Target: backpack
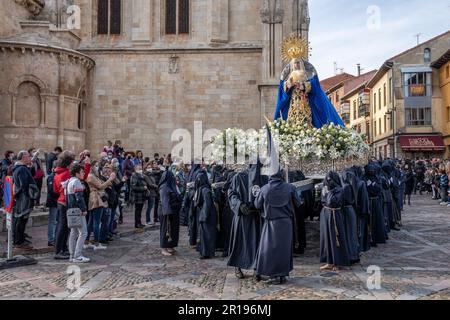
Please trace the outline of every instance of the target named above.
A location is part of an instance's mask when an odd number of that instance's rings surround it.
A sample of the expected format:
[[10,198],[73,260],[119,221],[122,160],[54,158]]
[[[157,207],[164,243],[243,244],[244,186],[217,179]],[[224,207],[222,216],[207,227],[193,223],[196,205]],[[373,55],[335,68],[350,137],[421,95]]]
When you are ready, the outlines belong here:
[[49,197],[56,199],[58,199],[59,195],[58,194],[54,192],[54,178],[56,174],[54,173],[53,173],[47,177],[47,192]]

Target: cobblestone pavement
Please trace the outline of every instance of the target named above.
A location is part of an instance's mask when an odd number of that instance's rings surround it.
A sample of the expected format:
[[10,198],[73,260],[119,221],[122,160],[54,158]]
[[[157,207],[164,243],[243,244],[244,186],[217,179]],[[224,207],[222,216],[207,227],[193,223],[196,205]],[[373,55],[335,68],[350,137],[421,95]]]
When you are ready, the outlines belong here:
[[[198,259],[197,253],[187,246],[187,230],[182,228],[179,252],[175,257],[162,257],[158,247],[159,231],[149,231],[116,240],[105,252],[86,251],[86,255],[92,258],[92,263],[80,266],[79,289],[75,290],[77,266],[64,262],[54,261],[51,254],[36,255],[39,263],[33,266],[0,271],[0,298],[5,299],[228,299],[387,299],[450,299],[450,209],[439,205],[425,197],[417,196],[403,217],[403,231],[392,233],[388,244],[379,246],[364,255],[361,264],[337,273],[319,271],[318,222],[308,222],[308,248],[305,255],[295,258],[295,268],[286,285],[272,286],[264,282],[256,283],[249,272],[245,280],[236,280],[233,269],[226,266],[226,259],[220,258],[204,261]],[[369,290],[367,286],[368,279],[372,274],[367,273],[367,267],[374,265],[381,268],[381,289]]]

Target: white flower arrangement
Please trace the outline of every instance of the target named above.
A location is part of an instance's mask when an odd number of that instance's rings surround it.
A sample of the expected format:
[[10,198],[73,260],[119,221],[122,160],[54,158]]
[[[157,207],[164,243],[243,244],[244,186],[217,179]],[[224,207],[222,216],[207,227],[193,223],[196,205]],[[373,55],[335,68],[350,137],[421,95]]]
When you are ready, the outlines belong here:
[[[365,142],[365,134],[359,134],[353,130],[330,124],[318,129],[309,127],[305,124],[292,124],[282,120],[278,120],[269,124],[274,142],[278,147],[279,154],[282,161],[293,159],[304,161],[315,159],[323,160],[330,159],[334,161],[348,161],[354,159],[360,159],[368,155],[369,147]],[[265,152],[267,143],[266,131],[265,127],[258,132],[254,130],[245,131],[241,129],[229,128],[218,134],[212,141],[214,156],[223,157],[227,150],[234,150],[234,155],[245,155],[246,158],[255,156]]]

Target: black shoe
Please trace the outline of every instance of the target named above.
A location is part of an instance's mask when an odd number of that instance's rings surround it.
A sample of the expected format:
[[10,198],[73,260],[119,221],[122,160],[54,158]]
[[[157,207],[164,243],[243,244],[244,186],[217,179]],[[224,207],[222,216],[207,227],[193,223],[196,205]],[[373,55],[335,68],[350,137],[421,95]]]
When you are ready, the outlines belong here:
[[205,260],[212,259],[210,257],[202,256],[200,256],[200,260]]
[[245,277],[241,269],[239,268],[235,268],[235,274],[238,279],[244,279]]
[[123,218],[119,218],[118,223],[120,225],[124,224],[123,223]]
[[30,244],[28,245],[32,244],[32,242],[26,238],[25,237],[24,242],[26,244]]
[[371,242],[371,247],[377,247],[377,244],[373,242],[372,244]]
[[397,227],[392,227],[391,230],[398,231],[399,231],[402,230]]
[[57,260],[69,260],[70,258],[71,257],[63,254],[58,254],[54,256],[54,259]]
[[48,242],[48,247],[54,247],[55,243],[54,245],[54,242]]
[[24,237],[27,239],[31,239],[33,238],[26,233],[24,233]]
[[262,281],[262,277],[261,276],[256,274],[255,276],[254,274],[254,278],[256,282],[261,282]]
[[286,277],[277,277],[275,278],[271,278],[273,279],[269,280],[268,284],[273,285],[281,285],[287,282]]

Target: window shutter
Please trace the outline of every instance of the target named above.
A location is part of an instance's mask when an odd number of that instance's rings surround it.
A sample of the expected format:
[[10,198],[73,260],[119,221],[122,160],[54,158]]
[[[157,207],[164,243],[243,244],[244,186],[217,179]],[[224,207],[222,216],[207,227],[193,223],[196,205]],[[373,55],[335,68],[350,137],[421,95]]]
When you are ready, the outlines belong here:
[[121,34],[121,0],[111,0],[111,19],[110,34],[119,35]]
[[98,16],[97,23],[97,33],[101,35],[104,34],[108,34],[108,28],[109,4],[109,0],[98,0],[98,5],[97,18]]

